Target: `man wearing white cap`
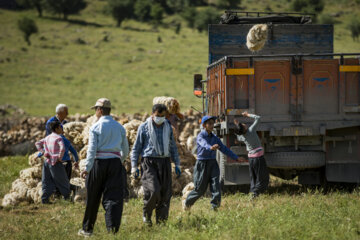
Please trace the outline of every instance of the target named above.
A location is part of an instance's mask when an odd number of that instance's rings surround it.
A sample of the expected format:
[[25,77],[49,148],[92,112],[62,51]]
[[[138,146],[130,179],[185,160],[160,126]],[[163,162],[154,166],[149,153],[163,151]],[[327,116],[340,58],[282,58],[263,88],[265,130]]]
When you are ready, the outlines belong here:
[[110,116],[111,106],[110,100],[105,98],[100,98],[92,108],[96,111],[96,116],[100,119],[90,128],[89,135],[89,142],[86,161],[86,168],[81,173],[81,177],[86,178],[87,196],[86,208],[83,223],[83,227],[79,230],[78,235],[85,236],[91,236],[93,231],[101,198],[102,196],[102,203],[105,210],[105,219],[107,230],[110,232],[115,233],[119,230],[123,208],[123,196],[125,184],[123,175],[125,171],[122,163],[126,158],[129,152],[129,148],[124,127]]

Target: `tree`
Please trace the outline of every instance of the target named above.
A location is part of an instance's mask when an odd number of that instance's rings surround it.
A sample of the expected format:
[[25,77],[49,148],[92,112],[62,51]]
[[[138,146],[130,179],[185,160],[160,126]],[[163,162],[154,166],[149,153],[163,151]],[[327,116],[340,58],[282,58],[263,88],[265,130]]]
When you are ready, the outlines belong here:
[[197,14],[197,12],[195,8],[193,7],[187,7],[181,14],[182,18],[187,22],[187,26],[191,28],[194,28],[195,25],[194,25]]
[[117,27],[120,27],[123,20],[133,17],[134,5],[134,1],[132,0],[108,0],[108,7],[109,11],[113,17],[117,22]]
[[37,10],[39,18],[40,17],[42,17],[43,7],[44,9],[45,1],[43,0],[16,0],[16,2],[20,7],[27,8],[35,8]]
[[241,4],[241,0],[217,0],[216,4],[218,8],[223,8],[232,9],[237,8],[238,5]]
[[347,25],[347,27],[351,32],[351,36],[352,34],[353,41],[358,40],[360,35],[360,20],[358,18],[353,16],[350,20]]
[[150,15],[155,24],[160,24],[162,22],[164,11],[164,9],[160,4],[156,3],[151,6],[151,10]]
[[85,8],[86,8],[87,4],[84,0],[46,0],[47,4],[48,7],[51,12],[58,14],[62,14],[64,20],[67,20],[68,16],[69,15],[76,14],[78,13]]
[[27,17],[24,17],[18,20],[18,26],[19,30],[23,32],[24,38],[26,42],[27,42],[29,46],[31,45],[30,38],[31,35],[38,32],[38,29],[36,24],[34,20]]
[[316,13],[321,13],[324,8],[325,5],[323,0],[294,0],[291,5],[291,8],[295,11],[299,12]]
[[196,29],[200,32],[204,31],[208,31],[208,24],[212,24],[220,22],[219,21],[219,15],[216,9],[212,7],[209,7],[204,10],[199,12],[194,24]]
[[134,12],[136,19],[137,19],[144,22],[150,20],[151,16],[150,18],[151,7],[152,5],[150,1],[146,0],[136,0],[134,7]]

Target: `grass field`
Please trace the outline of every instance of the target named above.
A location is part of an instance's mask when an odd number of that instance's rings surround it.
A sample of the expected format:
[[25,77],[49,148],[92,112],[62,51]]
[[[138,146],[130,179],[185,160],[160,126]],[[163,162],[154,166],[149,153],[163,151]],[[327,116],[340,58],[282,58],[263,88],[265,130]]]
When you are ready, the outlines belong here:
[[[124,210],[121,228],[116,236],[107,234],[104,222],[104,211],[101,206],[95,228],[94,239],[360,239],[360,193],[359,189],[352,193],[337,191],[325,194],[320,190],[307,190],[291,181],[281,181],[272,177],[270,194],[261,196],[256,202],[250,202],[248,196],[241,193],[223,195],[221,208],[216,212],[210,210],[209,197],[201,198],[193,207],[190,213],[182,213],[180,197],[174,197],[171,202],[170,218],[165,225],[155,225],[151,229],[142,225],[142,199],[132,199],[124,205]],[[0,209],[0,239],[80,239],[76,234],[81,225],[84,211],[84,205],[79,203],[74,204],[60,200],[51,205],[30,205],[24,204],[17,207]],[[0,159],[0,171],[4,173],[0,180],[1,187],[0,198],[7,192],[11,184],[18,176],[15,172],[27,166],[27,157],[6,157]]]
[[[174,28],[169,23],[179,16],[169,16],[164,19],[165,25],[156,30],[150,25],[126,20],[121,27],[116,29],[114,19],[102,14],[105,1],[91,0],[87,8],[79,15],[70,17],[70,21],[63,21],[45,13],[45,18],[37,18],[35,10],[19,12],[0,10],[0,104],[10,103],[19,106],[32,115],[52,115],[57,103],[63,102],[69,105],[71,113],[86,113],[97,98],[105,96],[111,99],[116,108],[115,113],[129,113],[150,111],[152,98],[161,94],[178,98],[184,110],[194,106],[200,108],[200,101],[192,95],[192,77],[194,73],[202,73],[205,77],[208,58],[207,34],[186,28],[184,21],[180,34],[175,34]],[[360,14],[360,8],[354,0],[328,0],[324,10],[326,14],[341,12],[341,16],[336,19],[341,23],[335,25],[335,44],[334,48],[336,52],[360,52],[360,42],[353,41],[350,36],[350,31],[345,27],[350,18]],[[244,0],[241,5],[247,11],[261,11],[268,7],[273,11],[289,11],[290,2],[286,0],[273,1],[267,0],[256,1]],[[34,18],[39,28],[39,33],[31,37],[32,45],[28,47],[17,27],[17,20],[24,15]],[[103,40],[106,35],[109,41]]]

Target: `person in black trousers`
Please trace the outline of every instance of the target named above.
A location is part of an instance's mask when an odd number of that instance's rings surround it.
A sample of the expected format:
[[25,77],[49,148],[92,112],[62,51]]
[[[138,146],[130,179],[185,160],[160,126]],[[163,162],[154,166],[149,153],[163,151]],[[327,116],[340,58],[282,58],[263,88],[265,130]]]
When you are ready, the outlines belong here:
[[123,201],[126,184],[124,167],[122,163],[128,154],[129,148],[124,127],[110,116],[111,104],[109,100],[105,98],[100,98],[95,105],[96,116],[100,119],[90,128],[89,135],[89,143],[86,160],[86,169],[81,172],[81,177],[86,178],[87,196],[86,208],[83,221],[83,227],[79,230],[78,235],[83,236],[91,236],[93,232],[94,226],[96,220],[101,197],[102,199],[102,204],[105,210],[105,221],[108,232],[116,233],[119,229],[121,222],[123,207]]

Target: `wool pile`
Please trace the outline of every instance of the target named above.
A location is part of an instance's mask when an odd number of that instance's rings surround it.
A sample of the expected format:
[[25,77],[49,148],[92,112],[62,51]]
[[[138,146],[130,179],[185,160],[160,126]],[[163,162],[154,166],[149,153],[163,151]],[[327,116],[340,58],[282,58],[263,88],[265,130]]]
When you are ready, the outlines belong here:
[[171,97],[162,96],[160,97],[155,97],[153,100],[153,105],[156,104],[164,104],[167,108],[168,112],[171,114],[180,114],[180,105],[178,101],[175,98]]
[[[184,187],[192,181],[193,167],[196,160],[192,152],[191,153],[199,126],[200,114],[196,114],[191,110],[184,113],[185,117],[177,123],[176,123],[180,133],[176,138],[176,142],[180,158],[182,174],[178,179],[174,170],[174,166],[172,163],[172,188],[175,195],[182,193]],[[71,115],[68,119],[74,120],[64,125],[64,134],[78,151],[79,159],[79,170],[73,167],[72,176],[70,182],[78,187],[74,200],[78,202],[82,202],[86,200],[86,195],[85,180],[80,177],[80,171],[85,168],[85,162],[88,145],[89,131],[90,127],[97,121],[96,115],[82,115],[76,114],[75,117]],[[15,206],[22,202],[37,203],[41,202],[42,187],[41,182],[41,171],[44,158],[37,158],[37,151],[28,157],[30,167],[20,171],[20,177],[13,182],[11,189],[4,197],[2,203],[3,206]],[[129,115],[113,116],[114,119],[122,124],[126,130],[129,143],[130,151],[135,141],[138,129],[141,123],[145,121],[150,115],[149,114],[135,114]],[[140,179],[133,179],[131,172],[131,165],[129,157],[123,162],[127,171],[128,186],[130,197],[142,197],[144,194]],[[45,136],[45,126],[46,118],[38,120],[33,119],[32,122],[41,122],[41,138]],[[169,102],[173,110],[179,111],[178,101]]]
[[264,46],[267,40],[268,30],[268,26],[265,24],[256,24],[258,25],[254,25],[249,31],[247,36],[247,40],[246,45],[250,51],[255,52],[260,51]]

